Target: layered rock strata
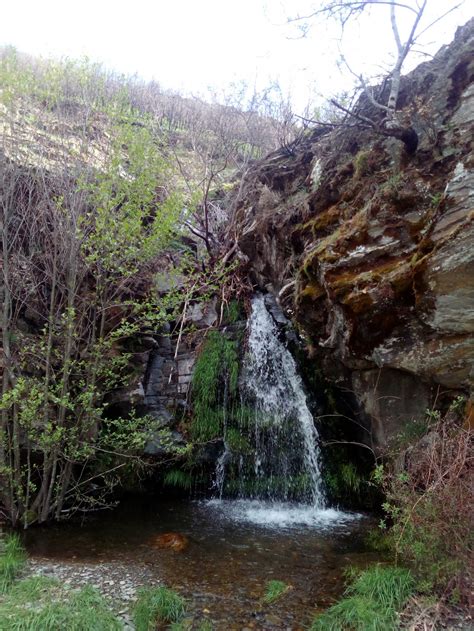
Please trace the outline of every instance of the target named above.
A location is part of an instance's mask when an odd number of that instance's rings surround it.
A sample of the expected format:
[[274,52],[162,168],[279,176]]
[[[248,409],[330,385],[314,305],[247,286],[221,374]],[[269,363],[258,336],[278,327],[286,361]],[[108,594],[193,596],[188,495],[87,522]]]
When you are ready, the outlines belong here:
[[[474,335],[474,19],[459,30],[452,44],[404,78],[398,105],[400,117],[414,126],[420,142],[414,156],[404,155],[402,144],[351,123],[330,132],[319,128],[286,150],[272,154],[251,168],[235,202],[234,222],[228,234],[235,235],[240,254],[255,285],[274,294],[299,327],[315,364],[356,401],[356,414],[371,426],[373,445],[381,445],[407,421],[419,417],[446,393],[469,392],[473,386]],[[365,117],[377,117],[372,105],[361,97],[358,108]]]

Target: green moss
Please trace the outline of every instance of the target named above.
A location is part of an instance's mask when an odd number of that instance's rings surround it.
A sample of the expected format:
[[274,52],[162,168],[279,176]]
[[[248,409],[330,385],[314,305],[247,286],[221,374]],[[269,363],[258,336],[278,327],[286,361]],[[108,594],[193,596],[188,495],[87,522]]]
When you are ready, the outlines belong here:
[[324,290],[319,284],[315,283],[309,283],[299,292],[298,297],[302,299],[304,298],[308,298],[312,300],[316,300],[317,299],[325,294]]
[[341,212],[338,206],[334,205],[327,210],[319,214],[302,225],[300,229],[307,230],[311,230],[313,237],[317,238],[317,232],[327,229],[337,223]]
[[244,317],[244,311],[241,302],[237,300],[233,299],[228,302],[225,306],[223,312],[223,324],[226,325],[234,324],[240,320]]
[[207,441],[222,435],[226,401],[225,400],[225,393],[230,400],[236,394],[238,386],[239,368],[238,343],[229,339],[219,331],[211,331],[207,337],[194,369],[192,384],[193,419],[191,427],[191,435],[194,440]]
[[371,152],[366,150],[362,150],[357,153],[354,159],[354,179],[359,179],[365,175],[369,172],[369,157]]

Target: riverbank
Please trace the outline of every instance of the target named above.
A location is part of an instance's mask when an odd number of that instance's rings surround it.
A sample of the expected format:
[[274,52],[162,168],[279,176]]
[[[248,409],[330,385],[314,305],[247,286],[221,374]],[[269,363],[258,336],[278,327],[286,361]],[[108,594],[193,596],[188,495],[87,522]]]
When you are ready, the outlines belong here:
[[155,587],[162,584],[148,567],[142,563],[133,564],[116,562],[110,563],[105,562],[99,563],[68,562],[64,561],[56,562],[47,559],[36,558],[28,560],[24,572],[25,576],[38,576],[57,580],[64,586],[73,590],[79,590],[87,586],[97,590],[106,600],[117,617],[122,623],[125,631],[131,631],[135,629],[130,612],[130,605],[137,599],[137,591],[144,587]]

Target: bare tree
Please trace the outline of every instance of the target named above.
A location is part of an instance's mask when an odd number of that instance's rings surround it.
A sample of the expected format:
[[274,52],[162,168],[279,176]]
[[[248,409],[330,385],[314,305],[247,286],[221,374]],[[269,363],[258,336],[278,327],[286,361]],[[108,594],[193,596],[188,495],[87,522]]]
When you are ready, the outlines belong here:
[[[346,58],[342,55],[342,62],[353,76],[357,79],[357,87],[367,98],[371,104],[382,116],[365,116],[353,108],[348,108],[334,99],[330,102],[345,114],[349,121],[355,122],[359,126],[371,129],[383,135],[394,137],[402,141],[409,153],[415,153],[418,143],[418,136],[411,124],[401,120],[397,108],[401,82],[402,71],[407,58],[420,42],[420,38],[434,25],[461,6],[464,2],[459,2],[442,11],[428,22],[424,19],[429,0],[332,0],[318,3],[307,15],[295,15],[288,21],[298,23],[305,36],[313,22],[321,18],[331,18],[339,21],[343,30],[351,22],[372,8],[389,10],[389,18],[396,51],[395,60],[390,70],[377,88],[371,86],[363,75],[353,70]],[[398,16],[402,12],[409,16],[409,27],[406,39],[402,39]]]

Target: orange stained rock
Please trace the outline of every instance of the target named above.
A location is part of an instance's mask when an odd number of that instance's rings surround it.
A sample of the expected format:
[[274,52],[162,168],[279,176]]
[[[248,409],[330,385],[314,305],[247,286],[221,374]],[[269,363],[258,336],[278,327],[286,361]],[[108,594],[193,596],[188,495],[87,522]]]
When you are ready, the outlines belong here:
[[186,536],[179,533],[170,532],[158,535],[152,538],[151,542],[151,546],[162,549],[172,549],[173,551],[180,552],[186,549],[189,544],[189,540]]

